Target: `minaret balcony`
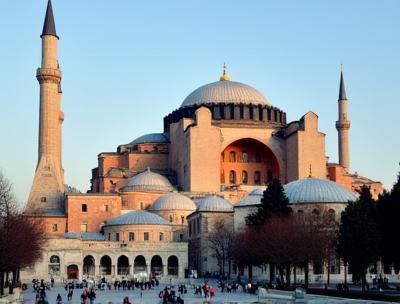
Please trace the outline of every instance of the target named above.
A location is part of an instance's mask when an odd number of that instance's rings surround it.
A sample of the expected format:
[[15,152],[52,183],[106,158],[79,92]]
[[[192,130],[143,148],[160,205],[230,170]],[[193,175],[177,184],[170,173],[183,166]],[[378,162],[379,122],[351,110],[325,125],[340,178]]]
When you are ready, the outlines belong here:
[[36,77],[38,80],[40,84],[44,82],[53,82],[57,84],[61,81],[62,76],[62,72],[58,69],[44,68],[38,68],[37,70]]
[[338,120],[340,121],[336,121],[336,128],[339,129],[349,129],[350,127],[350,121],[348,120]]

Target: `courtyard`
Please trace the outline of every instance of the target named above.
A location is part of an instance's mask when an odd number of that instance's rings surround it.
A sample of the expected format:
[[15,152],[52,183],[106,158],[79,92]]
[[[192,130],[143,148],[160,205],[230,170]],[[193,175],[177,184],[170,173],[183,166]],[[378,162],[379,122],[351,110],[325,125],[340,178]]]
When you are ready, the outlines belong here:
[[[149,290],[142,290],[138,289],[132,290],[96,290],[96,295],[95,304],[115,304],[123,303],[124,297],[128,296],[131,304],[155,304],[162,303],[157,295],[168,285],[164,284],[160,284],[159,286]],[[185,304],[201,304],[206,303],[225,304],[270,303],[287,303],[287,301],[278,300],[258,302],[258,296],[253,294],[244,293],[240,288],[236,293],[222,293],[217,288],[216,296],[206,300],[200,296],[194,294],[193,288],[188,286],[187,293],[181,296]],[[83,289],[74,289],[73,297],[71,301],[67,301],[67,292],[62,284],[57,284],[50,290],[46,291],[47,299],[49,304],[57,303],[56,298],[59,293],[62,298],[62,303],[80,303],[80,297]],[[387,302],[361,300],[355,300],[343,298],[338,298],[310,295],[306,295],[303,303],[317,304],[322,303],[326,304],[343,303],[363,303],[367,304],[378,303],[389,303]],[[24,304],[35,304],[35,293],[30,283],[27,290],[24,294]],[[211,286],[217,286],[217,281],[211,281]],[[195,283],[201,284],[200,281]],[[177,286],[174,287],[177,291]]]

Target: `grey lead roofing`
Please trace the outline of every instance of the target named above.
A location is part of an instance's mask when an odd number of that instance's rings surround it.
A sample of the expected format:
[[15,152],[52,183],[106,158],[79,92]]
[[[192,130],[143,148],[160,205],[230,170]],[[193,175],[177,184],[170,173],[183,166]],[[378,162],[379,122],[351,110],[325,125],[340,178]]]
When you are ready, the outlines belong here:
[[41,37],[45,35],[50,35],[54,36],[58,38],[57,34],[56,33],[56,29],[55,25],[53,12],[51,0],[48,1],[48,2],[45,19],[44,22],[43,29]]
[[339,94],[339,100],[347,100],[346,92],[345,87],[343,75],[343,71],[341,71],[340,83]]

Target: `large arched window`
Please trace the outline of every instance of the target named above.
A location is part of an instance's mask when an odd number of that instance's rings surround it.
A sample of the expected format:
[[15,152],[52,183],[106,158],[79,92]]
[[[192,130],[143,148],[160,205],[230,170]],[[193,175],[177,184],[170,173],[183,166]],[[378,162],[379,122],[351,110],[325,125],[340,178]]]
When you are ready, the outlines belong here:
[[336,217],[336,213],[334,209],[329,209],[328,212],[328,220],[332,222],[335,221]]
[[254,174],[254,183],[257,184],[261,184],[261,175],[260,171],[255,171]]
[[242,184],[248,184],[248,172],[244,170],[243,172],[242,170]]
[[230,184],[236,184],[236,172],[232,170],[231,170],[229,174],[229,180]]
[[229,155],[229,161],[232,162],[236,162],[236,153],[233,151],[231,151]]

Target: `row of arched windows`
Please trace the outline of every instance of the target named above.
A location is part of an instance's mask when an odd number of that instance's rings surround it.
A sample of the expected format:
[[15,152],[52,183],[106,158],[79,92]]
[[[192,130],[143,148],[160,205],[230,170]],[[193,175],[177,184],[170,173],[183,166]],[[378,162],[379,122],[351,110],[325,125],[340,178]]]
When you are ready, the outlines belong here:
[[262,158],[260,153],[255,153],[254,155],[254,159],[251,159],[249,153],[245,151],[242,151],[239,158],[237,155],[235,151],[231,151],[229,154],[229,162],[241,162],[245,163],[250,162],[255,162],[260,163]]
[[[241,173],[240,182],[242,184],[249,184],[249,175],[247,171],[245,170],[244,169]],[[232,184],[237,184],[238,182],[236,171],[232,170],[229,173],[229,183]],[[256,184],[261,184],[261,172],[259,171],[255,171],[253,177],[253,183]],[[271,178],[272,180],[272,175]]]

